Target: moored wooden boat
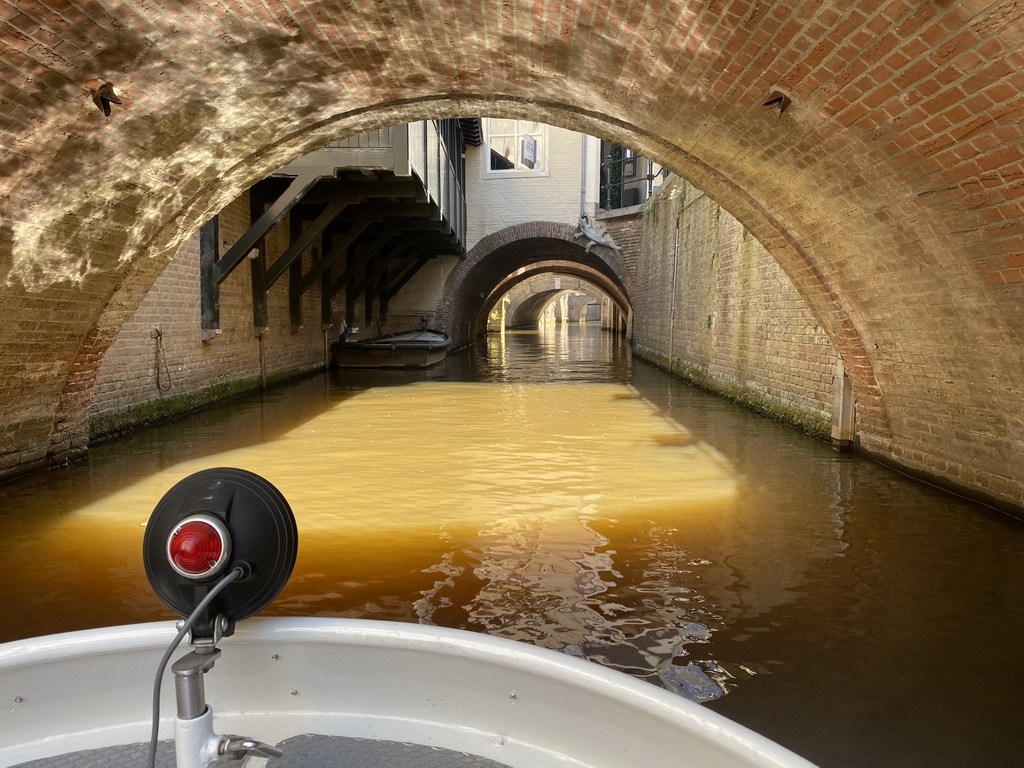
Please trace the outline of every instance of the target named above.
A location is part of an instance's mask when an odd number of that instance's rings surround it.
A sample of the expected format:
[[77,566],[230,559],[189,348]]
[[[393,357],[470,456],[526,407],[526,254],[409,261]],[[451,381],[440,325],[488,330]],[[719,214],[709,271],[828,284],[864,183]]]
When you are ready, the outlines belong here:
[[336,364],[342,368],[423,368],[435,365],[444,360],[452,341],[449,335],[441,331],[423,328],[383,335],[363,340],[348,340],[335,342],[331,346]]

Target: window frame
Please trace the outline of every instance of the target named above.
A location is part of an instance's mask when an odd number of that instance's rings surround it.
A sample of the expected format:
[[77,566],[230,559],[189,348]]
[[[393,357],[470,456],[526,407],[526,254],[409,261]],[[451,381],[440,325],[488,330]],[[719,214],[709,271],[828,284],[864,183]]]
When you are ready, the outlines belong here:
[[[520,123],[538,123],[536,120],[521,120],[514,118],[482,118],[484,140],[483,165],[485,178],[516,178],[545,177],[550,175],[549,162],[549,150],[550,138],[549,125],[539,122],[539,131],[519,131]],[[515,134],[499,133],[498,136],[514,136],[517,148],[521,141],[521,137],[527,135],[538,135],[538,148],[537,152],[540,169],[519,168],[507,169],[491,169],[491,128],[493,119],[504,119],[513,120],[515,124]]]

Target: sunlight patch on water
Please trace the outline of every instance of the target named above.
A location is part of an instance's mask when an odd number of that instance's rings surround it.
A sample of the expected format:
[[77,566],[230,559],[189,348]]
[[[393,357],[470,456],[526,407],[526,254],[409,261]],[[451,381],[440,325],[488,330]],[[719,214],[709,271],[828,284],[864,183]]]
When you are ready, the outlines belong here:
[[607,384],[548,386],[533,384],[504,385],[437,382],[398,388],[371,389],[343,402],[274,441],[187,461],[79,511],[79,515],[120,513],[142,522],[162,495],[177,480],[206,467],[237,466],[264,476],[280,489],[295,510],[301,535],[364,527],[379,531],[422,527],[436,530],[440,521],[450,525],[490,523],[497,519],[540,515],[550,519],[581,514],[611,516],[670,508],[677,514],[700,511],[736,496],[736,480],[726,460],[711,448],[693,440],[681,427],[665,419],[627,385]]
[[[699,604],[675,600],[690,593],[691,570],[708,571],[681,547],[678,530],[716,529],[734,511],[739,481],[724,457],[666,418],[629,386],[620,384],[428,383],[364,390],[272,440],[183,461],[37,528],[17,546],[23,567],[48,560],[39,554],[52,545],[68,549],[59,567],[84,589],[92,581],[108,590],[107,611],[144,617],[158,610],[141,573],[141,542],[148,514],[171,486],[196,471],[217,466],[241,467],[265,477],[289,499],[299,527],[299,554],[293,577],[267,613],[391,619],[463,627],[607,659],[624,667],[665,668],[689,643],[700,642],[719,618]],[[646,547],[662,523],[670,520],[664,551],[645,567],[636,590],[622,591],[621,560],[629,549]],[[42,578],[35,586],[41,612],[59,596],[46,596],[54,579]],[[687,628],[648,635],[664,622]],[[84,553],[77,544],[92,539]]]

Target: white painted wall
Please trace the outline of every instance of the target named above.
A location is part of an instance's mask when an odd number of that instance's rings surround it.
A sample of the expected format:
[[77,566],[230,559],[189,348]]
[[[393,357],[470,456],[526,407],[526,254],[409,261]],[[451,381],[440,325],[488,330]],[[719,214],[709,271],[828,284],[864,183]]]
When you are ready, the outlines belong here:
[[[489,151],[487,145],[466,148],[468,218],[467,249],[471,249],[484,237],[512,225],[535,221],[545,221],[576,224],[580,215],[583,178],[583,134],[547,125],[548,147],[546,171],[541,173],[525,172],[489,173]],[[592,211],[597,197],[597,166],[599,145],[596,139],[587,136],[588,173],[586,178],[588,209]]]

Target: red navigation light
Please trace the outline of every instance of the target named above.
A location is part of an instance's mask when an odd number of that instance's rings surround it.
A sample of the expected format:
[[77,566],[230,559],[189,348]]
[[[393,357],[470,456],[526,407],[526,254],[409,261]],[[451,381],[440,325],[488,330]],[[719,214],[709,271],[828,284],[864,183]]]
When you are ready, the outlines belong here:
[[223,570],[230,556],[230,536],[225,525],[218,518],[205,514],[195,514],[181,521],[174,527],[167,541],[167,558],[173,569],[180,575],[193,580],[212,578]]
[[235,567],[241,570],[237,579],[210,600],[197,619],[195,637],[214,637],[217,616],[222,616],[229,622],[223,636],[230,635],[234,623],[255,615],[269,605],[286,584],[296,562],[298,534],[292,510],[279,490],[261,476],[239,468],[220,467],[201,470],[181,480],[165,493],[152,512],[144,533],[143,558],[147,578],[160,600],[182,618],[192,615],[217,582]]

